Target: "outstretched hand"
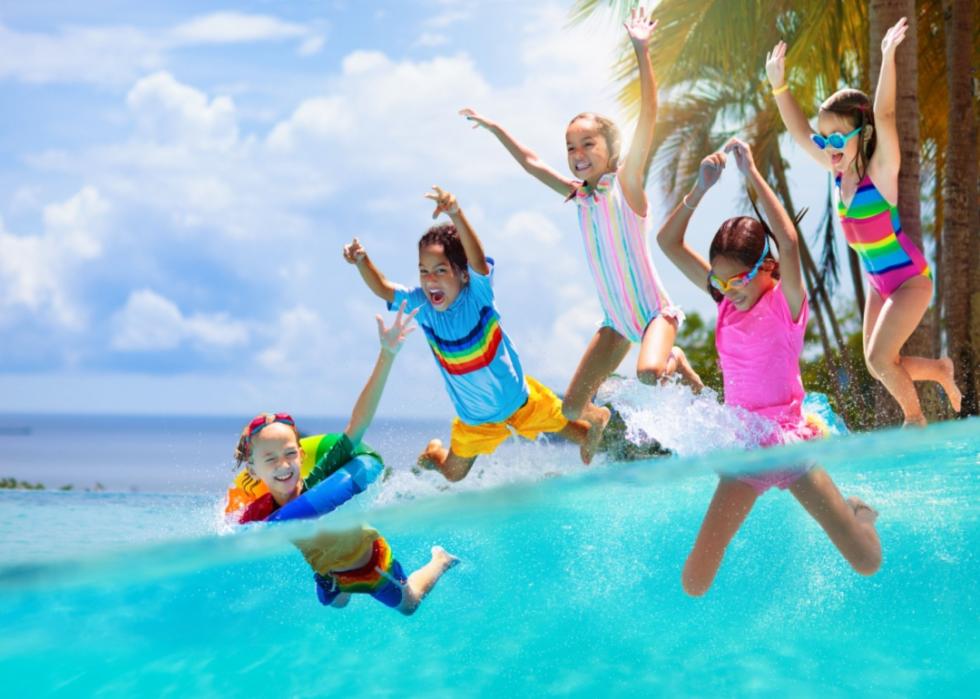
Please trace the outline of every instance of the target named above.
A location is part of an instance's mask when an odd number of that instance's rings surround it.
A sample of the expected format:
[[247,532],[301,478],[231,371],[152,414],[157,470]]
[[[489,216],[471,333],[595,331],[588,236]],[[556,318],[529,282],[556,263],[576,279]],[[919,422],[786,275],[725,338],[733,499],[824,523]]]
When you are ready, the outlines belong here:
[[774,90],[780,87],[785,83],[785,59],[787,48],[787,44],[783,41],[779,41],[771,51],[767,53],[765,67],[767,76],[771,86]]
[[352,242],[344,246],[343,251],[344,259],[351,264],[357,265],[367,257],[367,253],[357,238],[355,237]]
[[653,32],[657,25],[657,21],[647,14],[646,9],[641,5],[631,10],[629,19],[623,23],[631,40],[635,45],[644,46],[648,45]]
[[899,44],[904,40],[908,27],[908,22],[906,17],[902,17],[896,24],[889,28],[884,37],[881,44],[881,50],[884,55],[888,55],[894,52]]
[[466,118],[468,121],[473,122],[473,128],[483,127],[491,130],[495,123],[484,117],[471,108],[462,108],[458,113]]
[[697,186],[702,192],[706,191],[711,187],[718,182],[726,165],[727,158],[724,152],[718,151],[707,156],[702,160],[699,168],[698,181]]
[[733,137],[726,144],[723,149],[725,153],[731,153],[734,155],[737,167],[745,175],[749,174],[755,167],[753,158],[750,147],[740,139]]
[[432,185],[434,192],[426,193],[424,197],[435,201],[436,205],[431,217],[435,219],[439,214],[444,212],[451,216],[459,212],[459,207],[457,202],[455,196],[435,185]]
[[390,328],[386,328],[380,315],[376,316],[380,343],[383,352],[392,356],[396,355],[405,339],[417,327],[411,324],[421,307],[421,305],[406,315],[404,313],[408,300],[403,300],[398,310],[395,320]]

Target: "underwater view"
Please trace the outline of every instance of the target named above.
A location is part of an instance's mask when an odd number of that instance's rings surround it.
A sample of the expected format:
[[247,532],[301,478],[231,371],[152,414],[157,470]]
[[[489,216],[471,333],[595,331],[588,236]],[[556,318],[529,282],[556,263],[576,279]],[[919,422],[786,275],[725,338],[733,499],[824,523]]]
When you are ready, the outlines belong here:
[[[455,486],[408,467],[411,446],[429,432],[412,423],[380,423],[375,447],[397,453],[390,476],[324,519],[234,528],[224,522],[221,484],[231,481],[227,462],[202,470],[212,492],[169,492],[156,485],[139,491],[0,491],[0,537],[3,542],[0,670],[7,696],[238,696],[262,687],[276,696],[386,695],[629,695],[641,694],[815,696],[971,696],[980,679],[980,559],[980,431],[970,419],[911,430],[834,437],[818,443],[749,451],[730,445],[711,450],[712,433],[693,431],[670,457],[580,466],[570,446],[508,442],[477,474]],[[774,469],[803,457],[823,465],[845,496],[857,495],[877,510],[884,563],[872,578],[856,575],[791,495],[774,489],[760,499],[726,553],[713,587],[701,598],[687,597],[680,584],[682,567],[720,473]],[[427,561],[431,546],[441,545],[461,560],[439,581],[416,614],[407,618],[361,594],[340,610],[318,603],[311,569],[290,541],[321,529],[364,521],[382,532],[407,571]],[[226,453],[234,421],[199,423],[131,418],[152,427],[160,444],[195,430],[214,453]],[[28,453],[47,437],[44,418],[30,434],[0,435],[5,453]],[[147,436],[151,463],[127,468],[134,483],[163,469],[169,458]],[[85,424],[78,450],[110,435]],[[680,389],[664,399],[697,401]],[[64,477],[71,478],[71,461],[61,464]]]

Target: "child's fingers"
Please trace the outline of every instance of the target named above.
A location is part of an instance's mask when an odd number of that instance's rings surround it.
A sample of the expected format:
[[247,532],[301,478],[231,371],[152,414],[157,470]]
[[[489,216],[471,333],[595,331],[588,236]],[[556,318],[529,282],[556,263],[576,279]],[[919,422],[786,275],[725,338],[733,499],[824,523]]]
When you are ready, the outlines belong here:
[[385,329],[384,325],[383,320],[379,313],[376,317],[376,321],[378,328],[379,338],[383,338],[385,333]]
[[405,319],[405,323],[406,325],[412,321],[423,307],[418,306],[408,314]]

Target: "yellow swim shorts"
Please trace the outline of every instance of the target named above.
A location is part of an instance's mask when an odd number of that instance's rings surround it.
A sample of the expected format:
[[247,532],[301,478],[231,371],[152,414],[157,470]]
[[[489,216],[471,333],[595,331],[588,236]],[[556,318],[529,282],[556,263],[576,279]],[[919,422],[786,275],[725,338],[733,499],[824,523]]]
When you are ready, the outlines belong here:
[[530,393],[527,402],[503,422],[470,425],[463,422],[457,417],[453,422],[451,432],[451,450],[455,455],[466,458],[493,453],[499,445],[511,435],[510,427],[520,435],[533,441],[542,432],[559,432],[569,423],[562,413],[562,402],[550,389],[529,376],[524,376]]

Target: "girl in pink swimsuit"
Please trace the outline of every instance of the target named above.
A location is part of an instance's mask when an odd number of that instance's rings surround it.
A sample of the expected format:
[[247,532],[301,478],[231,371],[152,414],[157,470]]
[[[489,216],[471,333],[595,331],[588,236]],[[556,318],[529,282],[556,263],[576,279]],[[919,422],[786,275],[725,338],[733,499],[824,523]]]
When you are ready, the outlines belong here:
[[[801,274],[798,242],[795,226],[754,164],[748,145],[734,138],[723,149],[703,159],[697,184],[668,218],[658,234],[658,242],[670,260],[696,285],[709,292],[718,303],[716,343],[723,376],[725,402],[765,419],[771,429],[764,445],[812,439],[823,435],[806,419],[801,409],[804,395],[799,365],[807,319],[807,302]],[[727,547],[758,498],[771,486],[788,489],[817,521],[853,569],[864,575],[872,575],[881,563],[881,548],[874,524],[877,513],[856,497],[845,501],[826,472],[820,467],[804,468],[734,477],[722,476],[682,573],[683,588],[691,595],[703,595],[710,587]],[[749,216],[725,220],[711,243],[708,262],[685,243],[684,238],[691,215],[706,191],[719,179],[728,153],[733,153],[738,166],[757,195],[773,230]],[[772,254],[778,249],[779,261]]]
[[901,348],[920,323],[932,297],[933,285],[929,267],[920,248],[903,233],[896,204],[901,153],[895,118],[895,53],[908,28],[905,17],[889,29],[881,43],[882,63],[874,104],[864,93],[850,88],[838,91],[821,104],[815,133],[785,82],[786,43],[780,41],[767,56],[766,69],[782,119],[798,145],[835,176],[838,212],[847,242],[860,257],[868,275],[869,287],[864,316],[864,355],[870,373],[880,381],[900,405],[906,426],[926,424],[913,381],[934,381],[940,383],[956,412],[961,408],[961,394],[954,381],[953,362],[948,358],[936,359],[900,355]]

